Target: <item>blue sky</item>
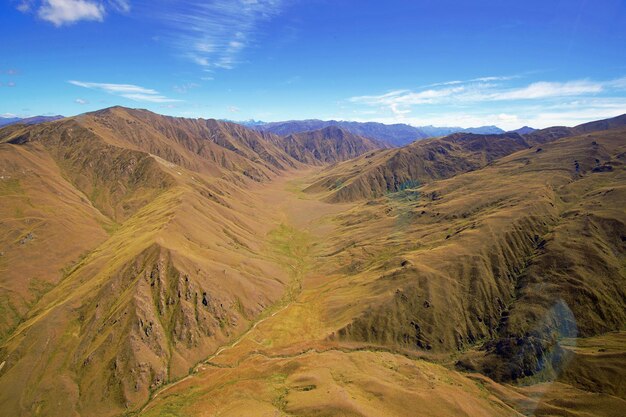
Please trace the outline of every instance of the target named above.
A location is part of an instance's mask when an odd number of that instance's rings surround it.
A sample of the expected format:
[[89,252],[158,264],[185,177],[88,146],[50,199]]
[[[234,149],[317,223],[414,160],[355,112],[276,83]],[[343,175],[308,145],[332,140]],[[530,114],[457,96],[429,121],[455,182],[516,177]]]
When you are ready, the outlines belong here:
[[626,113],[626,2],[622,0],[474,0],[470,1],[430,0],[379,1],[275,0],[8,0],[0,4],[0,115],[66,114],[73,115],[114,105],[143,108],[175,116],[212,118],[278,120],[313,118],[461,126],[466,127],[491,124],[510,129],[526,125],[541,127],[560,124],[569,125]]

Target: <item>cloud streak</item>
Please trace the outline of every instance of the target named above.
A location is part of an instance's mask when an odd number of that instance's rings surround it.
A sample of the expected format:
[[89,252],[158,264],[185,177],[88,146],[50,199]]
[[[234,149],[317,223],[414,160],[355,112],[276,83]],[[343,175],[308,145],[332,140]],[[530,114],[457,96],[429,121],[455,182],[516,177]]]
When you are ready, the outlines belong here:
[[419,91],[405,90],[397,90],[379,95],[358,96],[349,98],[349,102],[374,106],[388,107],[394,114],[405,114],[411,106],[426,105],[491,102],[502,101],[527,101],[599,94],[610,90],[626,88],[626,77],[608,81],[577,80],[564,82],[536,82],[525,86],[512,88],[505,87],[498,83],[491,83],[487,81],[502,80],[502,77],[485,77],[467,81],[455,81],[436,84],[436,88],[423,89]]
[[156,18],[164,22],[168,28],[168,32],[163,38],[169,43],[185,58],[206,69],[230,69],[240,63],[240,55],[242,50],[254,44],[261,23],[270,19],[280,13],[284,7],[287,0],[216,0],[208,2],[193,0],[180,1],[175,10],[169,10],[157,13]]
[[67,82],[76,86],[104,92],[126,98],[134,101],[143,102],[159,103],[180,102],[180,100],[169,98],[161,94],[156,90],[135,85],[129,84],[99,83],[71,80]]

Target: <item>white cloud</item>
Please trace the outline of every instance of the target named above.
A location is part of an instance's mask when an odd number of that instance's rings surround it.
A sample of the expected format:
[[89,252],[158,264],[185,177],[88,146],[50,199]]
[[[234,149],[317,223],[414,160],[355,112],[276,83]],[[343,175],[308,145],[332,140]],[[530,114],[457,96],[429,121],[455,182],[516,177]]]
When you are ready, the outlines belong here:
[[58,27],[82,21],[103,21],[108,11],[113,11],[119,13],[126,13],[130,12],[131,8],[130,0],[20,0],[16,7],[20,12],[25,13],[34,12],[40,18],[53,24]]
[[83,105],[89,104],[89,101],[85,99],[79,98],[75,99],[74,102],[78,104]]
[[604,83],[600,82],[594,82],[584,80],[580,81],[571,81],[563,83],[553,82],[537,82],[522,88],[514,89],[492,93],[487,92],[484,96],[484,100],[524,100],[545,98],[552,97],[559,97],[583,95],[598,93],[602,92],[604,88]]
[[[372,121],[389,124],[402,122],[414,126],[425,126],[429,125],[440,126],[456,126],[464,128],[495,125],[505,130],[513,130],[526,125],[535,128],[543,128],[553,126],[573,126],[591,121],[618,116],[626,112],[626,99],[621,107],[607,107],[584,104],[577,108],[561,109],[514,109],[520,114],[485,112],[470,113],[465,111],[449,112],[437,112],[421,114],[415,117],[410,116],[399,119],[394,115],[384,117],[366,114],[361,118],[349,118],[355,121]],[[334,120],[343,118],[335,116]]]
[[129,84],[98,83],[77,81],[75,80],[70,80],[69,83],[78,86],[86,88],[102,90],[111,93],[130,93],[153,94],[159,94],[156,90]]
[[19,12],[25,13],[30,11],[32,7],[32,0],[23,0],[19,2],[19,3],[16,7]]
[[172,99],[162,95],[156,90],[135,85],[129,84],[97,83],[71,80],[68,83],[81,87],[102,91],[110,94],[114,94],[131,100],[136,101],[159,103],[178,102],[182,100]]
[[70,24],[81,20],[102,21],[105,15],[105,10],[102,4],[86,0],[44,0],[37,12],[38,16],[42,19],[50,22],[57,26],[61,26],[65,24]]
[[238,107],[234,106],[229,106],[228,109],[229,112],[232,113],[237,113],[241,110]]
[[510,76],[485,76],[463,81],[461,80],[456,80],[441,82],[436,83],[423,86],[425,88],[444,86],[464,84],[479,82],[484,82],[505,81],[514,79],[522,77],[519,75],[512,75]]

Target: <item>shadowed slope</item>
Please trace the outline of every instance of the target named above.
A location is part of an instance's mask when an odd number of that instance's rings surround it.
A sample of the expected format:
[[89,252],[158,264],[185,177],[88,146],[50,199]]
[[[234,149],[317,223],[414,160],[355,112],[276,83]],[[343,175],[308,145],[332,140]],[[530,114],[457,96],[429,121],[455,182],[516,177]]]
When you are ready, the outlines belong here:
[[340,128],[331,126],[323,129],[301,133],[292,134],[283,138],[282,145],[285,151],[295,159],[302,162],[315,165],[333,163],[343,161],[354,158],[367,152],[387,147],[387,146],[376,141],[355,135]]

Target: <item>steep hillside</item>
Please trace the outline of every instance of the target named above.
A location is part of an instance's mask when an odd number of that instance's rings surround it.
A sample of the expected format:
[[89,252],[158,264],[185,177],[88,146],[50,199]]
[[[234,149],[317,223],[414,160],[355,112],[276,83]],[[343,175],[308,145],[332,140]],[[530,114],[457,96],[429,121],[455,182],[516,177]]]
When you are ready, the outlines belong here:
[[[462,350],[482,345],[487,356],[468,368],[479,369],[498,380],[513,380],[558,369],[561,358],[556,344],[560,337],[587,337],[623,328],[626,324],[625,259],[626,214],[622,208],[626,190],[623,183],[626,130],[621,129],[567,138],[515,153],[479,170],[389,195],[384,206],[366,205],[344,218],[352,230],[349,236],[361,243],[346,254],[346,259],[358,259],[358,253],[394,248],[395,256],[380,266],[380,277],[370,285],[371,300],[358,318],[352,320],[338,332],[338,338],[417,347],[434,351]],[[373,265],[353,263],[349,273],[362,274],[378,269]],[[375,223],[378,231],[376,235],[368,233]]]
[[331,126],[320,130],[288,135],[282,139],[282,146],[286,152],[295,159],[304,163],[316,165],[334,163],[351,159],[368,152],[387,147],[385,144],[369,139],[355,135],[340,128]]
[[265,243],[265,235],[280,222],[273,213],[255,205],[245,189],[299,163],[278,148],[279,138],[219,122],[165,118],[143,111],[116,108],[34,127],[10,127],[0,132],[0,154],[5,162],[2,169],[2,242],[0,304],[3,312],[0,378],[2,411],[17,415],[116,415],[145,401],[150,391],[172,379],[185,375],[190,367],[245,328],[248,323],[280,299],[290,282],[287,272],[273,261],[274,254]]
[[327,170],[322,179],[312,186],[308,191],[318,191],[329,190],[328,200],[337,202],[379,197],[386,193],[414,187],[419,184],[449,177],[483,167],[497,158],[528,147],[528,142],[519,134],[510,134],[491,136],[468,134],[455,134],[444,138],[424,140],[399,149],[394,149],[376,153],[369,153],[357,159]]
[[157,115],[148,111],[116,107],[76,117],[79,123],[97,134],[111,144],[131,148],[158,156],[168,161],[192,170],[217,176],[224,175],[239,182],[241,176],[263,182],[283,170],[296,167],[297,163],[281,150],[279,137],[251,130],[236,124],[213,120],[177,118]]

